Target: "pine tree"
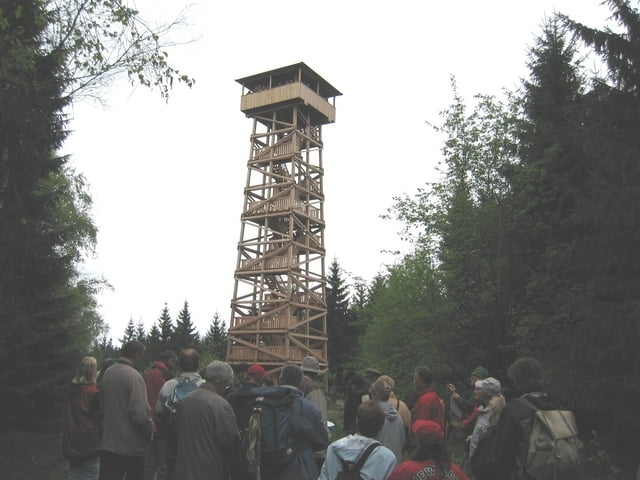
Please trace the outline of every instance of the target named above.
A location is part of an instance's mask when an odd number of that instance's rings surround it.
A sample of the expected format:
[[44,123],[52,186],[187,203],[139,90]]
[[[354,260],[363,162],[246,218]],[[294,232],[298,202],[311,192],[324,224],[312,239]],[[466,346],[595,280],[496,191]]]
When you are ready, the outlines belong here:
[[144,322],[143,322],[141,318],[137,323],[136,326],[136,330],[135,339],[144,344],[147,338],[145,330]]
[[327,325],[329,370],[334,376],[335,388],[342,390],[346,372],[352,367],[358,352],[358,343],[359,339],[358,330],[355,324],[355,318],[349,307],[349,288],[343,277],[343,272],[337,259],[334,259],[331,264],[327,281]]
[[168,346],[171,341],[174,333],[174,327],[172,319],[170,315],[167,303],[166,302],[158,319],[158,325],[160,333],[160,342],[164,345]]
[[189,311],[188,302],[185,300],[183,307],[180,311],[177,318],[176,326],[171,343],[179,349],[190,348],[198,348],[200,342],[199,340],[199,336],[191,320],[191,315]]
[[227,351],[227,331],[225,323],[221,319],[218,312],[216,312],[213,317],[212,322],[203,340],[203,353],[209,353],[214,360],[225,360]]
[[0,195],[0,323],[0,359],[4,366],[0,375],[0,430],[12,427],[32,428],[57,417],[61,390],[68,380],[69,366],[77,363],[79,353],[88,351],[102,324],[93,295],[98,284],[82,275],[78,268],[84,252],[93,248],[96,234],[89,212],[91,200],[85,190],[83,179],[70,168],[67,158],[56,153],[68,135],[63,112],[69,103],[63,94],[66,84],[64,51],[51,51],[44,40],[49,18],[44,10],[46,2],[4,2],[0,11]]
[[146,350],[145,353],[145,359],[149,361],[153,361],[159,358],[159,355],[166,349],[161,341],[161,334],[157,322],[154,322],[149,331],[148,335],[146,336],[145,343]]
[[640,196],[640,81],[640,12],[626,0],[605,0],[618,27],[597,29],[584,26],[566,17],[561,17],[571,31],[602,58],[607,67],[603,75],[593,78],[593,86],[584,98],[583,114],[576,119],[585,131],[582,137],[582,174],[585,179],[580,188],[574,190],[575,203],[569,220],[576,234],[564,256],[572,266],[566,278],[571,284],[571,309],[564,322],[574,325],[572,341],[576,368],[567,383],[575,385],[575,394],[581,403],[591,402],[604,412],[612,412],[616,452],[631,451],[630,445],[640,432],[640,414],[632,407],[638,398],[640,369],[640,265],[638,253],[640,249],[640,211],[637,207]]
[[137,333],[133,318],[130,318],[126,326],[122,338],[118,340],[124,345],[124,344],[137,339]]

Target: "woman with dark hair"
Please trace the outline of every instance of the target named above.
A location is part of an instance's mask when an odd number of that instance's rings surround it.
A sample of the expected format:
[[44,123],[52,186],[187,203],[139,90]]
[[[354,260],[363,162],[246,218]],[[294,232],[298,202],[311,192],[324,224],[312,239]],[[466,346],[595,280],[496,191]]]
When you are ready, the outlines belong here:
[[411,480],[415,479],[426,480],[444,479],[451,480],[470,480],[457,464],[451,462],[449,453],[445,444],[445,438],[443,429],[438,423],[430,420],[418,420],[412,424],[412,432],[417,443],[416,449],[412,460],[403,462],[395,468],[388,480]]

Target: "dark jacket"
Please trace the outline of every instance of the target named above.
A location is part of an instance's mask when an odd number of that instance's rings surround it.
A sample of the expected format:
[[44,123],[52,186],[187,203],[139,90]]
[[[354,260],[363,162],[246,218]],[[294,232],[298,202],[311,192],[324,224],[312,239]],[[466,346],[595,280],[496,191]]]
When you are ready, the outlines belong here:
[[63,455],[66,460],[81,460],[97,456],[102,434],[102,428],[100,415],[99,392],[96,386],[91,384],[71,383],[68,388],[63,436]]
[[[307,399],[301,396],[293,401],[291,408],[290,425],[291,433],[295,439],[299,454],[286,465],[276,471],[263,468],[263,478],[269,479],[288,480],[316,480],[320,472],[312,452],[325,449],[328,444],[328,433],[326,424],[322,421],[320,411]],[[277,388],[294,388],[287,386],[282,386]]]
[[[513,398],[502,410],[497,426],[496,450],[494,480],[521,480],[526,478],[522,468],[525,462],[529,436],[531,430],[535,411]],[[557,402],[547,394],[539,392],[532,392],[522,396],[539,408],[543,410],[559,408]]]

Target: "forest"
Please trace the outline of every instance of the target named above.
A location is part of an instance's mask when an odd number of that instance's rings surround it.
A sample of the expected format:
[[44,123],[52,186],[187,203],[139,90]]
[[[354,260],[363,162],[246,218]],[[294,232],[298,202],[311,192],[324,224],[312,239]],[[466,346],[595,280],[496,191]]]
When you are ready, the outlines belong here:
[[[617,455],[637,460],[637,439],[640,429],[640,287],[640,48],[640,12],[627,0],[606,0],[615,28],[593,28],[558,14],[546,20],[527,56],[528,74],[519,87],[499,98],[479,93],[469,105],[460,96],[452,76],[452,100],[437,122],[429,121],[424,133],[442,136],[439,179],[411,195],[398,197],[385,215],[403,222],[403,235],[413,250],[371,281],[349,279],[336,258],[327,273],[329,354],[331,383],[338,387],[349,372],[372,366],[394,377],[402,394],[408,396],[414,365],[430,365],[441,388],[448,382],[463,384],[470,368],[481,364],[504,383],[508,365],[519,356],[537,356],[545,365],[548,389],[577,413],[581,432],[596,432],[603,446]],[[61,392],[80,353],[102,352],[111,347],[94,296],[106,280],[87,277],[81,268],[83,258],[95,247],[96,229],[91,216],[91,196],[83,179],[58,152],[67,135],[65,110],[83,95],[96,95],[102,83],[119,73],[168,97],[173,83],[191,85],[194,81],[167,63],[159,32],[146,30],[137,20],[137,13],[117,0],[7,2],[0,11],[0,357],[5,368],[0,372],[0,431],[12,428],[39,429],[55,415]],[[151,335],[158,345],[180,347],[193,333],[185,319],[189,307],[185,301],[179,334],[162,332],[162,310],[156,330],[124,333],[134,336]],[[586,68],[585,58],[597,59],[599,69]],[[216,343],[224,332],[218,317]]]

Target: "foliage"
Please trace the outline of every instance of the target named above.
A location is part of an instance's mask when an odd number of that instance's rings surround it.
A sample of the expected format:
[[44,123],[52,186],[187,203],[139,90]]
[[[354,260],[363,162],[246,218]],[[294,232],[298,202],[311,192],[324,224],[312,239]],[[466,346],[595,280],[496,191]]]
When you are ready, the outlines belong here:
[[435,365],[441,370],[443,366],[440,362],[438,356],[444,337],[442,308],[444,307],[437,273],[428,255],[418,251],[413,254],[408,255],[395,265],[390,267],[387,276],[378,276],[375,290],[371,295],[371,300],[366,310],[371,319],[362,343],[361,366],[373,366],[395,379],[398,392],[406,399],[414,367],[420,364]]
[[353,330],[352,319],[349,309],[349,294],[348,287],[343,277],[343,272],[337,259],[334,259],[331,264],[327,281],[327,320],[328,354],[329,369],[332,375],[334,386],[340,390],[344,381],[344,376],[357,351],[354,347],[357,343],[357,337],[353,338]]
[[[426,298],[422,303],[434,310],[421,313],[425,323],[421,330],[437,335],[439,341],[429,347],[435,358],[446,359],[446,365],[437,368],[438,374],[451,380],[465,378],[469,363],[479,361],[493,370],[502,366],[507,333],[512,320],[511,307],[513,292],[511,286],[512,271],[510,245],[508,209],[506,203],[510,189],[505,174],[515,161],[518,105],[511,97],[506,104],[491,96],[477,95],[473,110],[468,112],[452,78],[453,102],[442,114],[442,125],[430,125],[435,131],[445,136],[440,168],[442,179],[422,189],[413,197],[398,198],[389,213],[405,223],[405,237],[415,243],[415,252],[401,261],[395,274],[411,276],[417,264],[421,266],[413,280]],[[435,353],[438,344],[443,348]]]
[[218,312],[216,312],[213,317],[212,322],[202,342],[202,352],[199,352],[204,356],[210,356],[212,360],[225,360],[227,352],[227,331],[226,326],[220,317]]
[[177,350],[187,348],[199,348],[200,341],[198,333],[194,325],[191,320],[191,316],[188,305],[188,302],[185,300],[183,307],[178,314],[176,325],[171,341],[174,350]]
[[175,82],[183,83],[190,87],[194,84],[194,80],[169,64],[167,49],[176,44],[167,40],[169,34],[185,21],[182,17],[167,25],[152,27],[141,17],[136,9],[129,6],[125,0],[46,0],[48,26],[46,33],[47,46],[53,52],[64,52],[67,80],[64,94],[70,97],[93,96],[113,78],[125,73],[132,85],[138,84],[151,88],[157,88],[163,98],[168,99],[170,90]]
[[68,159],[55,153],[66,137],[65,118],[61,113],[68,103],[62,94],[66,84],[63,52],[48,52],[42,41],[47,17],[39,2],[9,3],[0,13],[0,159],[0,306],[0,323],[3,333],[0,339],[0,357],[6,366],[0,377],[0,428],[17,425],[24,427],[36,426],[44,418],[52,418],[58,395],[77,361],[78,352],[87,352],[102,323],[97,313],[94,295],[100,283],[81,274],[77,264],[94,246],[96,230],[89,215],[91,201],[85,190],[84,179],[68,167]]
[[[445,135],[441,180],[418,191],[414,197],[398,198],[390,213],[405,223],[404,237],[413,243],[415,250],[371,283],[366,310],[373,320],[362,342],[362,364],[377,362],[384,372],[400,377],[400,390],[409,383],[405,373],[418,363],[430,364],[438,380],[481,364],[505,382],[507,366],[518,356],[534,355],[545,363],[549,389],[578,413],[583,433],[596,428],[607,451],[636,460],[637,454],[631,447],[640,430],[640,417],[633,407],[640,397],[640,294],[637,286],[640,282],[640,209],[636,208],[640,194],[640,71],[640,15],[626,0],[607,0],[619,30],[588,28],[562,15],[549,19],[528,55],[530,74],[517,94],[509,94],[505,103],[480,95],[470,113],[454,89],[454,100],[436,130]],[[575,55],[579,40],[601,55],[608,69],[604,75],[588,77]],[[598,461],[606,457],[601,451],[593,457]]]
[[137,340],[137,334],[135,325],[132,318],[129,318],[128,322],[123,333],[123,337],[117,340],[122,344],[128,343],[133,340]]

